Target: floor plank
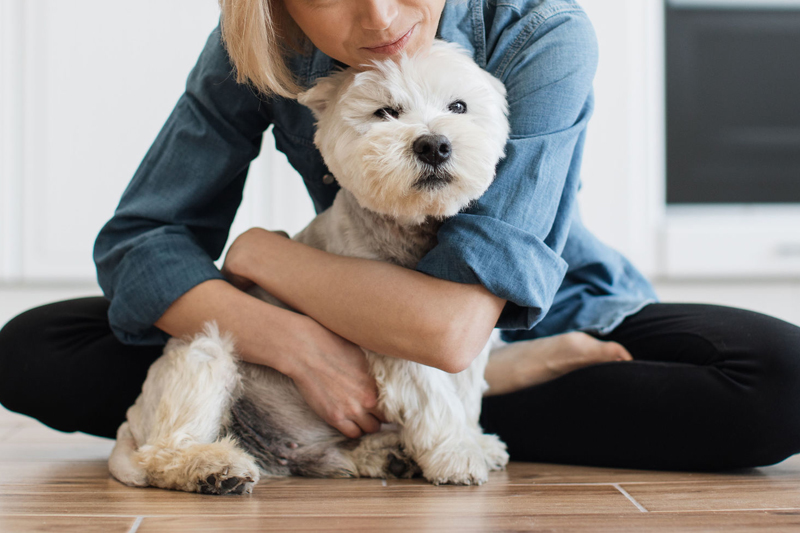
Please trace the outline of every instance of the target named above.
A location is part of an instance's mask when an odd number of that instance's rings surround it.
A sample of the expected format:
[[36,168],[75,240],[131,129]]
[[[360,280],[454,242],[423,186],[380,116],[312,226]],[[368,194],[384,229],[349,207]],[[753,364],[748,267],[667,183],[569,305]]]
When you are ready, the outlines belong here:
[[249,497],[217,497],[150,489],[128,489],[120,491],[24,492],[19,490],[0,493],[0,514],[173,515],[200,516],[204,515],[271,516],[350,516],[360,514],[374,516],[385,514],[416,516],[492,516],[525,514],[561,514],[566,515],[639,513],[637,509],[612,486],[521,486],[487,485],[480,487],[425,487],[381,487],[372,480],[350,480],[348,488],[319,486],[275,487],[260,484]]
[[90,492],[103,491],[121,491],[130,489],[112,479],[108,471],[106,459],[96,461],[36,461],[0,462],[0,493],[32,493],[67,492],[86,491]]
[[437,532],[448,531],[471,532],[489,531],[496,532],[547,532],[551,533],[570,532],[624,533],[653,532],[706,532],[757,533],[800,530],[800,515],[793,513],[771,512],[764,513],[748,512],[744,513],[721,513],[669,514],[665,513],[611,514],[591,514],[571,517],[525,513],[520,515],[462,516],[351,516],[343,518],[275,517],[264,516],[252,517],[146,517],[136,533],[169,533],[217,531],[258,533],[284,531],[355,532]]
[[17,425],[0,425],[0,442],[6,441],[9,437],[18,432],[23,428]]
[[506,472],[497,481],[513,484],[588,483],[649,483],[704,482],[719,482],[726,483],[766,478],[794,479],[800,484],[800,454],[774,466],[733,471],[707,473],[703,472],[675,472],[606,468],[538,463],[512,463]]
[[17,426],[37,426],[46,427],[34,419],[17,413],[12,412],[0,406],[0,426],[6,426],[10,425]]
[[15,436],[13,433],[8,439],[0,442],[0,462],[7,461],[80,461],[107,460],[113,447],[114,441],[106,440],[100,442],[88,444],[84,442],[38,442],[34,443],[18,442],[12,442]]
[[0,516],[0,531],[5,532],[58,533],[125,533],[129,532],[136,518],[130,517],[85,517],[43,516],[39,517],[31,516]]
[[733,483],[712,482],[702,483],[678,483],[666,485],[642,484],[621,485],[630,495],[650,512],[722,511],[743,510],[796,510],[800,512],[800,485],[796,480],[774,479],[766,478],[746,480]]
[[113,442],[112,440],[77,432],[73,433],[66,433],[54,430],[41,424],[35,425],[19,425],[20,430],[11,437],[5,441],[13,443],[38,444],[81,444],[107,446]]

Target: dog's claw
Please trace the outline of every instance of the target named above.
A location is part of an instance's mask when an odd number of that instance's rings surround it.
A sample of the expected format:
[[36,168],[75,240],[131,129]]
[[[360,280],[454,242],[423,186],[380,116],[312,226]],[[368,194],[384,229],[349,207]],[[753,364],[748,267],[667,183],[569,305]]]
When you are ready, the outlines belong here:
[[245,477],[240,477],[234,476],[225,478],[230,469],[226,468],[222,473],[209,475],[204,481],[198,482],[198,492],[203,494],[220,495],[235,494],[239,495],[244,494],[249,494],[252,489],[253,478],[249,476]]

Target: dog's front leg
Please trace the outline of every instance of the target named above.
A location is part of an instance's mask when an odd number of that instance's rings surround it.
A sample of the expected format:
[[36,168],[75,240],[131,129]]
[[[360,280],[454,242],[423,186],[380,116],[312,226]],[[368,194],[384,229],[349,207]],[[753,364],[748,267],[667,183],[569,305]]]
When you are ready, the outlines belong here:
[[476,420],[471,421],[452,375],[437,369],[407,361],[370,354],[370,363],[380,391],[380,405],[389,421],[401,425],[400,437],[405,451],[414,459],[421,469],[424,477],[434,484],[453,484],[464,485],[481,484],[487,480],[489,470],[482,443],[482,434]]
[[468,368],[459,373],[450,375],[464,407],[468,423],[475,427],[479,435],[478,439],[484,451],[484,457],[490,470],[503,470],[509,461],[506,444],[500,440],[497,435],[485,434],[479,424],[483,393],[489,388],[484,377],[486,367],[491,351],[505,344],[500,338],[499,330],[495,330],[485,347]]

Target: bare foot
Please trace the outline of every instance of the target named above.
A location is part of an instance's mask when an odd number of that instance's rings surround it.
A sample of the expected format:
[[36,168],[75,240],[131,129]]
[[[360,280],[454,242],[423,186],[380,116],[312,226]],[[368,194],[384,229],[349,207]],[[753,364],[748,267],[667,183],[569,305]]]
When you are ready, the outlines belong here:
[[615,342],[604,342],[582,332],[571,332],[565,334],[533,340],[512,343],[492,352],[484,375],[490,387],[484,396],[509,393],[555,379],[574,370],[599,363],[632,360],[631,355],[623,346]]

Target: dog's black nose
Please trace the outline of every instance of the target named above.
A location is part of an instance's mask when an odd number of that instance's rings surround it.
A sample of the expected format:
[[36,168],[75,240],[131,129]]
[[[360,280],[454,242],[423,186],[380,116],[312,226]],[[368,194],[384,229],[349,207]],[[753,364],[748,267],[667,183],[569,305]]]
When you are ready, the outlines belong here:
[[419,160],[436,167],[442,164],[448,160],[451,154],[452,149],[451,144],[448,138],[442,135],[424,135],[415,140],[413,144],[413,148]]

